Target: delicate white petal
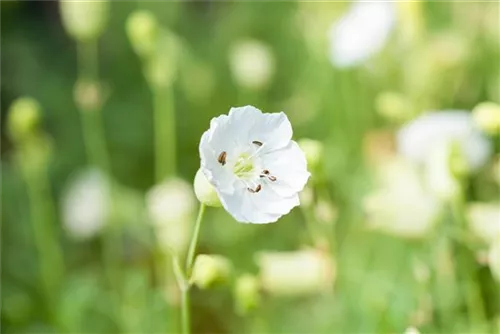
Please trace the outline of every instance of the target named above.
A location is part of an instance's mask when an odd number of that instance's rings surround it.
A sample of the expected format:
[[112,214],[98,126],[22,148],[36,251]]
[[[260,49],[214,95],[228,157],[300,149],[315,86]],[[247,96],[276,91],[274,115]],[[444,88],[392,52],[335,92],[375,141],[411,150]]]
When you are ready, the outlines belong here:
[[358,2],[352,6],[348,13],[332,26],[329,33],[330,39],[330,56],[333,64],[340,67],[347,67],[355,65],[364,61],[384,47],[395,23],[395,13],[394,4],[389,2],[375,1],[373,2]]
[[434,148],[439,145],[456,143],[473,171],[485,164],[492,153],[492,146],[489,140],[476,128],[470,113],[466,111],[449,110],[451,111],[429,112],[421,116],[404,127],[400,130],[397,137],[398,149],[401,154],[415,163],[422,164],[426,162]]
[[295,141],[290,141],[288,145],[283,149],[267,153],[262,157],[264,166],[269,170],[271,174],[276,176],[276,181],[267,183],[272,187],[274,191],[282,196],[290,196],[295,193],[300,192],[306,184],[310,174],[307,170],[307,163],[303,152]]

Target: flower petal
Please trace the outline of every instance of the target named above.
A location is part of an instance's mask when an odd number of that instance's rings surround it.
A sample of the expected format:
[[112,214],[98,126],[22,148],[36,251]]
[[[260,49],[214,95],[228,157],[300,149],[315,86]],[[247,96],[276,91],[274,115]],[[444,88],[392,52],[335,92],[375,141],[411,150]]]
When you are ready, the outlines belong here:
[[265,168],[269,170],[271,174],[276,177],[276,181],[267,183],[278,195],[285,197],[289,197],[301,191],[307,182],[307,181],[311,174],[307,171],[307,163],[303,152],[295,141],[290,141],[288,145],[284,148],[279,150],[270,152],[262,156],[262,160]]

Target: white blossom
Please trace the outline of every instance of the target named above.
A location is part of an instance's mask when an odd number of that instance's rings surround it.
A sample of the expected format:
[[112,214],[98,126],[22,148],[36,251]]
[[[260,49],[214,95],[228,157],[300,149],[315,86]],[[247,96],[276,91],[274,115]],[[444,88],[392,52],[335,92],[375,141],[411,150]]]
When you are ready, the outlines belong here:
[[347,67],[354,66],[363,62],[381,50],[386,43],[395,23],[395,9],[393,3],[379,1],[375,2],[365,2],[357,1],[341,19],[333,24],[329,31],[330,49],[330,58],[333,64],[339,67]]
[[475,170],[485,164],[492,153],[492,146],[488,139],[477,129],[470,113],[466,111],[454,110],[449,110],[445,111],[437,111],[425,113],[402,128],[399,132],[397,138],[399,152],[405,157],[418,164],[425,164],[431,155],[433,150],[442,149],[442,145],[457,145],[466,162],[471,170]]
[[68,233],[73,237],[79,239],[84,239],[89,238],[95,235],[102,229],[105,224],[109,214],[111,201],[109,183],[105,176],[98,169],[90,169],[79,172],[70,182],[63,194],[62,203],[62,212],[63,224]]
[[209,181],[214,186],[224,208],[239,222],[252,223],[267,223],[274,222],[300,203],[298,194],[304,187],[310,175],[304,154],[295,141],[291,140],[292,134],[292,127],[287,117],[283,112],[267,114],[251,106],[231,108],[229,115],[222,115],[211,120],[210,127],[202,136],[199,148],[201,160],[201,169]]

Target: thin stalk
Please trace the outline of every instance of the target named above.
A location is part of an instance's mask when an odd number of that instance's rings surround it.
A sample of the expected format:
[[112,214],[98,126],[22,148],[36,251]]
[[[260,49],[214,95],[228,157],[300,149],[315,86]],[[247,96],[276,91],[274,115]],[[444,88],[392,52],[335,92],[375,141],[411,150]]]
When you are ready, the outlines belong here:
[[191,274],[195,252],[198,241],[201,224],[202,219],[205,211],[205,205],[201,204],[191,240],[186,261],[185,273],[186,273],[187,280],[184,280],[184,284],[178,284],[181,291],[181,312],[182,334],[188,334],[191,332],[190,325],[190,310],[189,287],[190,289],[189,280]]
[[152,88],[154,107],[154,121],[155,141],[154,145],[155,149],[155,178],[157,183],[162,182],[166,177],[175,175],[176,171],[176,136],[174,98],[173,90],[171,86],[163,87]]

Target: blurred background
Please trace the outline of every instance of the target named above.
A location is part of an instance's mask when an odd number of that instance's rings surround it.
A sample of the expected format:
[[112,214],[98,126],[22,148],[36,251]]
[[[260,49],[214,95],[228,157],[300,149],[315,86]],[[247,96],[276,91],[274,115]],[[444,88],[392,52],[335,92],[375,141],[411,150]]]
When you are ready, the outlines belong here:
[[1,1],[1,166],[2,170],[1,289],[1,324],[4,333],[179,333],[179,293],[171,267],[171,252],[184,258],[198,207],[192,184],[199,165],[198,143],[211,118],[227,113],[234,106],[252,105],[266,112],[286,112],[294,128],[294,137],[305,151],[312,176],[301,195],[301,205],[272,225],[237,224],[222,208],[207,208],[197,253],[220,255],[196,279],[191,294],[191,322],[194,333],[496,333],[500,332],[500,162],[498,137],[500,128],[499,2],[239,2],[195,1],[57,2]]

